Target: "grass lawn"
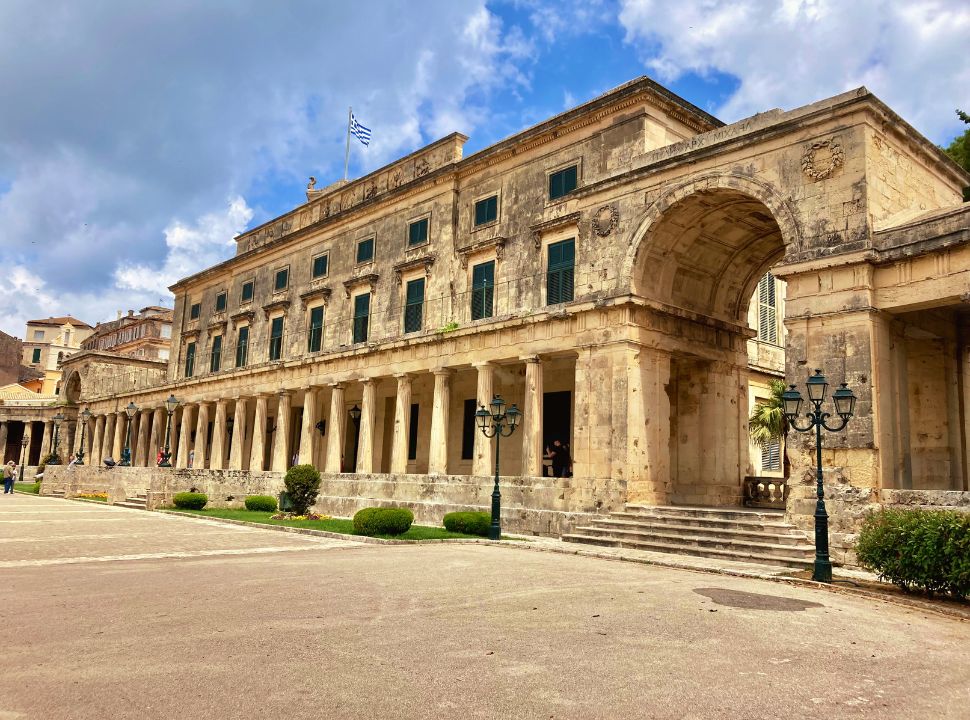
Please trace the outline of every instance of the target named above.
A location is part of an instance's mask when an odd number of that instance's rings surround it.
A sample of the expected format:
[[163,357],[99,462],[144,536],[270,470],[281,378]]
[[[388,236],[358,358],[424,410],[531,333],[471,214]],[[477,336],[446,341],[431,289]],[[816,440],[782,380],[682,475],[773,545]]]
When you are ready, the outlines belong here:
[[40,487],[40,483],[26,483],[14,482],[14,490],[21,492],[35,494],[39,494]]
[[[174,508],[167,508],[175,511],[205,517],[225,518],[263,524],[315,529],[350,535],[355,535],[352,520],[334,518],[323,520],[271,520],[272,512],[225,509],[186,510]],[[385,539],[418,540],[464,538],[478,538],[475,536],[452,532],[442,528],[413,525],[408,532],[399,536],[377,536]]]

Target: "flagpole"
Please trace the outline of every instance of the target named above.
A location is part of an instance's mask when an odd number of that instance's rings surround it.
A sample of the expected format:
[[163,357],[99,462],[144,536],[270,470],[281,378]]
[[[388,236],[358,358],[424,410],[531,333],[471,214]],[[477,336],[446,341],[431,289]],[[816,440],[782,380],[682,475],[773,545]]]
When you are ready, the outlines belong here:
[[344,181],[348,179],[350,135],[352,114],[352,107],[349,107],[348,112],[348,119],[346,143],[345,160],[345,164]]

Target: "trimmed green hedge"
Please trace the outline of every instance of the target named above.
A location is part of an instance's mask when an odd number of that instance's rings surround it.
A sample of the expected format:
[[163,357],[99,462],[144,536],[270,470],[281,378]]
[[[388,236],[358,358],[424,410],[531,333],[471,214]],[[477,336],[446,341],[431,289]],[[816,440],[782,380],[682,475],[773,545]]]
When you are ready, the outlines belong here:
[[860,564],[906,590],[914,588],[930,593],[947,592],[958,598],[965,598],[970,592],[970,513],[947,511],[912,509],[883,509],[869,515],[864,522],[856,548],[856,553]]
[[284,479],[285,488],[292,504],[292,512],[296,515],[305,515],[311,506],[315,503],[321,482],[320,473],[311,465],[305,464],[292,466],[287,472]]
[[173,497],[173,503],[176,508],[184,509],[199,510],[204,508],[208,501],[207,495],[203,493],[191,492],[176,493]]
[[369,536],[388,535],[393,536],[405,534],[410,528],[414,518],[413,513],[407,508],[366,508],[357,512],[353,518],[354,530],[356,534]]
[[245,508],[250,511],[254,511],[273,512],[277,510],[277,502],[275,498],[271,496],[260,495],[246,496],[245,503]]
[[449,531],[484,537],[487,537],[491,521],[490,514],[486,512],[472,511],[467,512],[454,512],[446,514],[443,518],[443,526]]

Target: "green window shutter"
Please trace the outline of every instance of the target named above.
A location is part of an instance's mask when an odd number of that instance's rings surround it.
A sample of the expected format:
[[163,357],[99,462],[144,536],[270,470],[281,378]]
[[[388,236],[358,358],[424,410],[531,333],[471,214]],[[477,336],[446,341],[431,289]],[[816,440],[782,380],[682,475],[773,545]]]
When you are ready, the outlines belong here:
[[578,166],[574,165],[549,175],[549,198],[553,200],[563,197],[576,189],[578,182]]
[[192,377],[194,373],[194,363],[195,357],[196,345],[194,342],[188,344],[186,348],[185,377]]
[[254,290],[254,281],[248,281],[242,285],[241,296],[241,302],[247,302],[253,300]]
[[320,255],[313,259],[312,268],[312,278],[318,278],[327,275],[328,271],[328,262],[329,258],[328,255]]
[[221,368],[222,335],[217,335],[213,338],[210,359],[210,372],[218,372]]
[[284,318],[281,316],[273,319],[271,323],[271,328],[269,354],[270,361],[280,360],[282,352],[282,346]]
[[547,305],[572,301],[574,296],[575,239],[569,239],[560,242],[551,244],[548,249],[547,284]]
[[493,313],[494,289],[494,272],[495,264],[493,260],[473,267],[472,280],[472,319],[476,320],[491,317]]
[[353,343],[365,342],[368,338],[368,328],[370,297],[369,292],[355,297],[354,304]]
[[761,463],[762,471],[776,471],[781,470],[781,447],[780,440],[774,439],[762,447],[761,454]]
[[32,363],[39,363],[41,358],[41,348],[34,348],[32,354]]
[[497,220],[497,196],[492,196],[476,202],[475,207],[475,226],[481,225]]
[[317,352],[321,349],[324,313],[324,308],[320,306],[311,309],[308,338],[308,352]]
[[237,342],[236,355],[236,367],[243,367],[247,364],[248,358],[248,346],[249,326],[244,326],[239,329]]
[[356,263],[361,263],[371,261],[374,256],[374,238],[368,238],[357,243]]
[[409,230],[408,245],[411,246],[421,244],[427,241],[428,237],[428,219],[425,218],[409,224]]
[[274,291],[281,291],[286,289],[288,285],[288,269],[284,268],[276,272],[274,287]]
[[424,278],[421,278],[407,282],[404,324],[404,332],[407,333],[419,331],[422,327],[423,305],[424,298],[425,282]]
[[216,296],[215,308],[216,312],[221,312],[226,310],[227,304],[227,295],[224,291]]
[[190,319],[194,320],[200,318],[201,305],[200,303],[196,303],[191,305],[190,310]]

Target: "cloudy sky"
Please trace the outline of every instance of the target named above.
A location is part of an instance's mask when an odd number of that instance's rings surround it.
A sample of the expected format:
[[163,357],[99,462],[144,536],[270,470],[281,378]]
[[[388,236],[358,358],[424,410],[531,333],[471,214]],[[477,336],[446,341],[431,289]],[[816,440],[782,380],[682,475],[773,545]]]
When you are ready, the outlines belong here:
[[322,0],[167,0],[153,4],[123,0],[1,0],[0,25],[0,330],[22,337],[25,319],[70,313],[90,323],[114,318],[116,311],[172,301],[166,287],[177,279],[232,255],[234,235],[304,202],[306,177],[315,174],[321,187],[342,176],[347,106],[374,132],[371,147],[353,146],[350,174],[360,175],[455,130],[468,134],[468,153],[640,75],[648,74],[699,106],[729,122],[772,107],[791,108],[864,84],[932,140],[944,144],[964,129],[953,109],[970,109],[970,7],[965,0],[587,0],[579,2],[532,0],[360,0],[352,3]]

